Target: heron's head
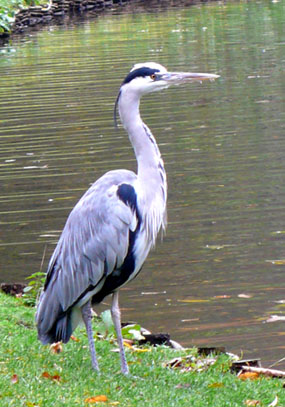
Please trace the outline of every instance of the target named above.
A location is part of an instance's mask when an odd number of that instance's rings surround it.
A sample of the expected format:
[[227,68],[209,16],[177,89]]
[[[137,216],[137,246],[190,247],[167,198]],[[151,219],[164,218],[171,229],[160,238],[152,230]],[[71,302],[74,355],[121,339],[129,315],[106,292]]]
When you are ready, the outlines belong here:
[[[116,112],[116,108],[123,93],[139,99],[142,95],[167,88],[171,85],[177,85],[188,82],[208,80],[213,80],[218,79],[219,75],[203,73],[179,72],[168,72],[166,68],[158,63],[150,62],[135,64],[129,73],[121,84],[120,91],[115,104],[115,108],[114,112]],[[114,119],[116,124],[116,115]]]

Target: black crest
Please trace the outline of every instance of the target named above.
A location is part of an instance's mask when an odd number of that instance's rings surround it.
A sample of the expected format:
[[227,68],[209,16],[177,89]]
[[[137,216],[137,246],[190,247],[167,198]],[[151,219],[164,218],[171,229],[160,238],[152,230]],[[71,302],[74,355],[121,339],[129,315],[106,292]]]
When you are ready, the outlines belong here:
[[[150,76],[160,71],[158,69],[146,67],[141,67],[130,72],[126,77],[122,83],[121,86],[130,82],[134,79],[138,77],[145,77]],[[114,108],[114,112],[113,114],[115,127],[117,127],[117,107],[121,93],[121,90],[120,90],[115,103]]]
[[126,84],[130,82],[134,79],[138,77],[145,77],[150,76],[160,71],[159,70],[159,69],[150,68],[146,67],[142,67],[132,71],[127,75],[122,84],[122,85]]

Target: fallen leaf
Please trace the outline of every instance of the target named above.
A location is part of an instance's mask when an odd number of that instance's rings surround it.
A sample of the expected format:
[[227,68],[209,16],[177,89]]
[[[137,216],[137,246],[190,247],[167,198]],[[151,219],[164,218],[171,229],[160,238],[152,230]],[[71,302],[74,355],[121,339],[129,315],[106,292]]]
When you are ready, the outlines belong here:
[[70,339],[71,339],[76,342],[81,342],[79,341],[81,340],[76,337],[72,335],[71,334]]
[[176,385],[175,388],[180,389],[186,388],[185,389],[192,387],[191,386],[191,384],[189,383],[180,383]]
[[176,357],[172,359],[166,363],[167,368],[168,367],[175,368],[179,366],[180,366],[183,361],[182,357]]
[[144,340],[145,338],[141,333],[141,329],[140,325],[136,324],[128,324],[122,328],[122,336],[127,339],[140,340]]
[[244,380],[250,379],[251,380],[255,380],[260,377],[259,373],[255,372],[243,372],[245,373],[241,373],[238,377],[239,379]]
[[275,265],[285,265],[285,260],[283,259],[279,259],[281,260],[266,260],[266,262],[269,262]]
[[11,383],[14,384],[18,383],[19,379],[17,374],[13,374],[11,378]]
[[130,339],[128,339],[124,338],[123,341],[125,346],[127,344],[131,346],[134,344],[134,340]]
[[50,378],[51,377],[49,373],[45,371],[45,372],[42,373],[42,377],[46,378]]
[[223,245],[206,245],[205,248],[213,250],[220,250],[224,248],[229,248],[227,247],[236,246],[234,245],[229,244],[225,244]]
[[224,387],[224,384],[220,382],[216,382],[214,383],[210,384],[209,383],[208,388],[219,388]]
[[55,375],[51,376],[51,379],[56,381],[60,381],[61,380],[61,376],[59,375]]
[[153,351],[149,348],[141,348],[133,347],[132,349],[133,351],[139,353],[150,352]]
[[260,401],[258,400],[246,400],[244,404],[247,406],[251,406],[252,407],[260,405]]
[[139,348],[130,344],[128,341],[127,343],[124,339],[124,343],[123,341],[125,347],[135,352],[140,353],[147,352],[151,352],[151,349],[147,348]]
[[61,376],[57,375],[58,374],[54,375],[51,375],[46,371],[42,373],[42,377],[52,380],[56,381],[60,381],[61,380]]
[[103,395],[97,395],[99,396],[94,396],[86,398],[84,401],[84,402],[88,404],[92,404],[100,402],[106,402],[108,400],[107,396]]
[[268,407],[276,407],[278,403],[278,396],[276,396],[274,400],[273,399],[272,403],[270,403]]
[[199,318],[193,318],[189,319],[182,319],[181,322],[190,322],[199,321]]
[[51,353],[57,354],[62,352],[63,348],[62,347],[62,342],[60,341],[55,343],[54,343],[50,345],[50,349]]
[[132,344],[131,344],[127,341],[124,340],[123,343],[126,348],[132,349],[133,348]]

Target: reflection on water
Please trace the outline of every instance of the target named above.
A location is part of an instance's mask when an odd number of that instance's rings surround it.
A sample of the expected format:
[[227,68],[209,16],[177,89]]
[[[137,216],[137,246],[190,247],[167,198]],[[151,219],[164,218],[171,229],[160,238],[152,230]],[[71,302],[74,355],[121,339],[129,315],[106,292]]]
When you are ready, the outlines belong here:
[[283,315],[285,295],[282,275],[284,268],[285,209],[284,118],[284,83],[282,71],[283,24],[284,3],[256,2],[213,3],[189,8],[164,9],[157,13],[145,11],[113,15],[109,12],[72,28],[53,27],[12,42],[0,50],[0,228],[1,281],[18,281],[39,269],[44,248],[47,244],[46,265],[69,211],[90,184],[107,170],[119,168],[136,169],[133,153],[123,130],[114,131],[112,119],[112,109],[121,80],[134,62],[153,60],[166,65],[169,69],[203,71],[221,74],[221,79],[215,83],[193,84],[146,97],[142,105],[143,116],[157,138],[165,161],[169,184],[169,226],[163,245],[159,242],[138,278],[122,290],[121,301],[124,319],[138,320],[149,329],[170,332],[174,338],[186,345],[225,345],[229,350],[239,352],[241,348],[246,356],[260,356],[268,363],[284,357],[284,330],[282,322],[264,323],[272,315]]

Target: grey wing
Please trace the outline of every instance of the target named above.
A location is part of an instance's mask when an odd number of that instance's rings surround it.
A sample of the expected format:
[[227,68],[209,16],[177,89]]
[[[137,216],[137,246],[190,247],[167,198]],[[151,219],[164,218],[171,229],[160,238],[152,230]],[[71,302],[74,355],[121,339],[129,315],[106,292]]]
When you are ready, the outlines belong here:
[[120,268],[127,254],[129,243],[129,232],[135,230],[138,220],[136,210],[118,197],[118,187],[123,183],[133,186],[137,175],[128,171],[122,170],[120,171],[112,171],[106,174],[93,184],[73,209],[68,218],[59,241],[49,264],[45,286],[39,302],[37,314],[37,321],[44,319],[41,310],[50,307],[49,312],[55,315],[50,320],[49,327],[55,320],[58,312],[55,308],[56,304],[60,305],[61,312],[64,312],[77,303],[89,293],[95,294],[100,290],[105,278],[116,268]]

